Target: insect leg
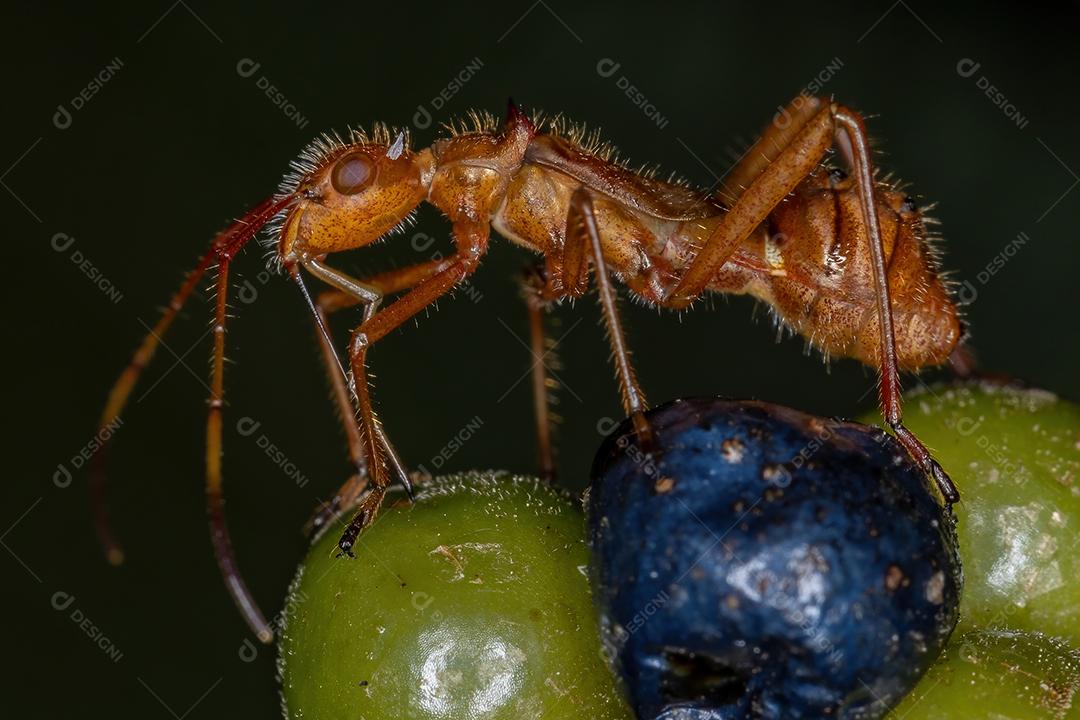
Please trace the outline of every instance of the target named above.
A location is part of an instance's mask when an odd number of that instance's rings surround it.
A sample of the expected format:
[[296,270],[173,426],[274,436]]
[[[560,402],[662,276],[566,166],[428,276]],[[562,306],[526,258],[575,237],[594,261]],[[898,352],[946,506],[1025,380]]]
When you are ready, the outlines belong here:
[[853,156],[865,224],[870,245],[876,292],[877,307],[881,337],[879,365],[879,398],[884,418],[909,453],[935,481],[946,503],[951,504],[959,501],[959,493],[955,485],[919,439],[903,425],[901,394],[891,303],[884,250],[874,196],[874,180],[868,140],[862,120],[855,112],[843,107],[835,107],[834,114],[836,125],[847,135]]
[[[617,305],[617,295],[606,266],[592,199],[585,187],[579,187],[571,197],[566,226],[566,257],[591,257],[596,278],[598,293],[620,387],[623,409],[632,420],[641,444],[649,444],[653,432],[643,414],[648,406],[633,367]],[[582,293],[587,286],[588,263],[582,262],[576,265],[563,267],[565,288]]]
[[[329,502],[324,503],[314,512],[305,525],[305,533],[311,536],[336,519],[343,508],[351,505],[367,485],[368,460],[355,412],[336,350],[321,328],[329,328],[329,313],[323,301],[323,292],[315,305],[319,327],[317,334],[321,353],[334,402],[346,436],[350,457],[356,470],[336,492]],[[356,302],[355,298],[337,290],[330,291],[338,293]]]
[[[340,367],[336,351],[322,332],[317,332],[334,399],[348,440],[350,455],[357,470],[337,491],[331,500],[317,509],[305,526],[305,532],[310,534],[335,521],[343,511],[353,506],[367,484],[369,464],[351,395]],[[366,286],[383,296],[407,289],[446,266],[449,260],[434,260],[405,267],[360,280],[356,280],[320,263],[318,272],[335,275],[335,283],[345,287]],[[364,304],[366,300],[355,292],[347,292],[336,286],[319,294],[314,304],[319,323],[324,327],[329,327],[329,317],[334,312]],[[371,314],[366,305],[365,318]],[[406,478],[407,474],[399,460]]]
[[[381,288],[355,279],[316,260],[305,260],[304,265],[315,276],[341,291],[356,298],[363,307],[364,321],[369,320],[376,312],[385,294]],[[373,437],[369,438],[369,446],[378,445],[385,454],[385,458],[407,492],[412,495],[411,481],[402,461],[380,425],[375,425]],[[439,260],[423,263],[419,269],[414,265],[399,271],[407,277],[415,277],[418,271],[432,272],[442,264]],[[373,459],[382,457],[376,448],[369,457]],[[337,363],[336,352],[331,348],[333,362]],[[324,342],[330,342],[324,337]]]
[[547,283],[543,267],[527,266],[524,270],[521,282],[523,298],[527,307],[530,333],[530,348],[534,360],[531,370],[539,468],[540,477],[551,483],[556,477],[555,453],[552,438],[553,418],[550,406],[553,399],[551,392],[554,383],[547,373],[547,359],[553,351],[549,344],[545,320],[549,304],[544,297],[544,288]]
[[[685,307],[702,292],[720,267],[730,255],[792,189],[819,164],[830,147],[836,145],[857,173],[861,204],[871,250],[881,336],[879,397],[885,420],[911,455],[934,480],[947,504],[960,499],[955,485],[918,438],[903,425],[899,377],[886,265],[874,194],[874,180],[868,141],[861,118],[851,110],[819,99],[800,96],[790,107],[805,103],[802,107],[787,115],[793,127],[768,130],[753,151],[761,149],[760,142],[770,143],[788,140],[789,144],[778,151],[763,150],[765,161],[759,171],[756,159],[736,169],[740,177],[754,177],[714,230],[668,297],[666,304],[674,308]],[[844,138],[848,144],[836,142]]]
[[831,105],[808,97],[806,102],[813,103],[816,110],[795,133],[790,134],[790,142],[756,175],[717,225],[665,301],[666,306],[676,309],[685,308],[704,291],[719,269],[739,246],[768,216],[776,206],[811,172],[816,168],[832,144],[835,132]]
[[[449,292],[460,282],[474,272],[487,246],[489,228],[487,224],[456,223],[454,229],[458,249],[445,268],[423,280],[405,295],[367,319],[354,330],[350,346],[350,362],[353,373],[355,394],[362,424],[369,439],[380,436],[382,429],[372,404],[368,383],[367,352],[373,344]],[[385,467],[381,461],[379,443],[371,443],[371,478],[373,486],[360,503],[357,512],[339,540],[339,548],[343,554],[352,556],[352,548],[360,532],[374,520],[389,484]]]
[[780,108],[761,136],[743,155],[737,164],[723,178],[721,195],[729,206],[737,200],[757,177],[793,142],[795,137],[812,119],[821,108],[821,100],[801,93],[785,107]]

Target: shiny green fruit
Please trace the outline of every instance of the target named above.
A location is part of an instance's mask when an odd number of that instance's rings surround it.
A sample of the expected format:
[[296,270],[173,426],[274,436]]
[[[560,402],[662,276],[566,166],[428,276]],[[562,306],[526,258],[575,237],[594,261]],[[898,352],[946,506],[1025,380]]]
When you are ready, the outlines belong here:
[[931,668],[912,692],[887,716],[888,720],[956,720],[963,718],[985,718],[997,720],[1077,720],[1080,716],[1080,655],[1063,642],[1040,634],[1003,631],[976,631],[960,637],[954,636],[944,656]]
[[[976,628],[1010,628],[1063,637],[1075,647],[1080,647],[1080,407],[1045,391],[984,383],[932,387],[908,394],[905,405],[905,424],[922,439],[959,487],[962,499],[955,507],[965,582],[957,634]],[[869,414],[863,421],[878,422]]]
[[631,716],[604,661],[585,570],[588,561],[583,514],[578,503],[534,479],[487,473],[440,478],[417,490],[415,505],[403,501],[385,508],[354,548],[356,559],[336,558],[340,527],[323,534],[297,572],[285,610],[279,660],[286,717],[325,720],[473,720],[625,719]]

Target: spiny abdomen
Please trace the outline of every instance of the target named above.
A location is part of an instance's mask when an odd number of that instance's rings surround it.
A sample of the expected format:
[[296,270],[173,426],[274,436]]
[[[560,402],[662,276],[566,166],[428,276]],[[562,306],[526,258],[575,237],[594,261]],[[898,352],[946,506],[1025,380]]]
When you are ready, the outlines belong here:
[[[780,322],[801,335],[828,357],[851,357],[874,367],[879,365],[881,343],[876,291],[871,255],[857,191],[850,182],[830,183],[823,172],[808,179],[770,215],[769,221],[740,249],[743,256],[756,257],[759,266],[744,291],[771,304]],[[915,370],[945,362],[961,337],[959,314],[946,285],[938,273],[936,257],[926,239],[925,221],[920,211],[902,194],[883,187],[877,191],[877,211],[882,232],[898,359],[901,370]]]

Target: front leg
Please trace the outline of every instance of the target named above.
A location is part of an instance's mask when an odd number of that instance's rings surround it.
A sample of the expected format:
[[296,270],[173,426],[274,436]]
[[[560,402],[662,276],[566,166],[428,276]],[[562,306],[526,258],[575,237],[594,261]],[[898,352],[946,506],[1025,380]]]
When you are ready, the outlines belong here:
[[[446,267],[450,262],[447,258],[418,263],[361,279],[351,277],[316,260],[308,260],[305,264],[308,270],[332,287],[320,293],[312,304],[322,356],[335,403],[347,438],[350,455],[356,470],[327,503],[322,504],[311,516],[305,526],[305,532],[311,535],[335,521],[342,512],[352,508],[368,482],[368,458],[352,395],[341,367],[339,358],[326,329],[330,314],[361,305],[364,319],[371,317],[378,301],[385,296],[407,290]],[[411,495],[409,477],[396,452],[385,437],[380,438],[402,484]]]
[[372,488],[359,504],[357,512],[339,540],[339,547],[342,554],[353,556],[352,549],[360,532],[374,520],[382,503],[389,485],[389,479],[380,444],[371,440],[383,435],[381,424],[373,407],[368,380],[367,353],[371,346],[418,313],[451,291],[455,286],[474,272],[487,248],[489,225],[476,223],[455,223],[454,230],[457,252],[449,261],[445,268],[422,281],[406,294],[388,306],[376,312],[353,331],[350,347],[350,359],[360,420],[369,441],[369,446]]
[[[377,286],[359,281],[314,259],[305,259],[304,264],[307,269],[326,283],[356,298],[363,307],[364,321],[373,316],[381,303],[385,293]],[[410,479],[398,454],[384,434],[377,428],[377,434],[369,438],[369,446],[380,446],[385,453],[386,458],[402,485],[411,496],[412,492]],[[329,343],[328,334],[325,330],[321,333],[325,343]],[[373,453],[370,457],[374,461],[379,457]],[[338,361],[334,352],[334,363]]]

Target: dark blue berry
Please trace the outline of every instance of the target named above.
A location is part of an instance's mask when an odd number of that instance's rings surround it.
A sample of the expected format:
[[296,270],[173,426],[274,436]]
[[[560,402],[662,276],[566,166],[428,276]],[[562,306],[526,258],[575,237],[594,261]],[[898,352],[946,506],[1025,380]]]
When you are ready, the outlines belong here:
[[751,718],[878,718],[903,697],[941,651],[956,622],[962,579],[951,512],[944,510],[924,474],[900,445],[878,428],[816,417],[767,403],[688,398],[659,407],[646,414],[656,437],[641,448],[628,421],[607,437],[594,462],[589,499],[592,580],[608,650],[640,717],[670,720],[743,720]]

